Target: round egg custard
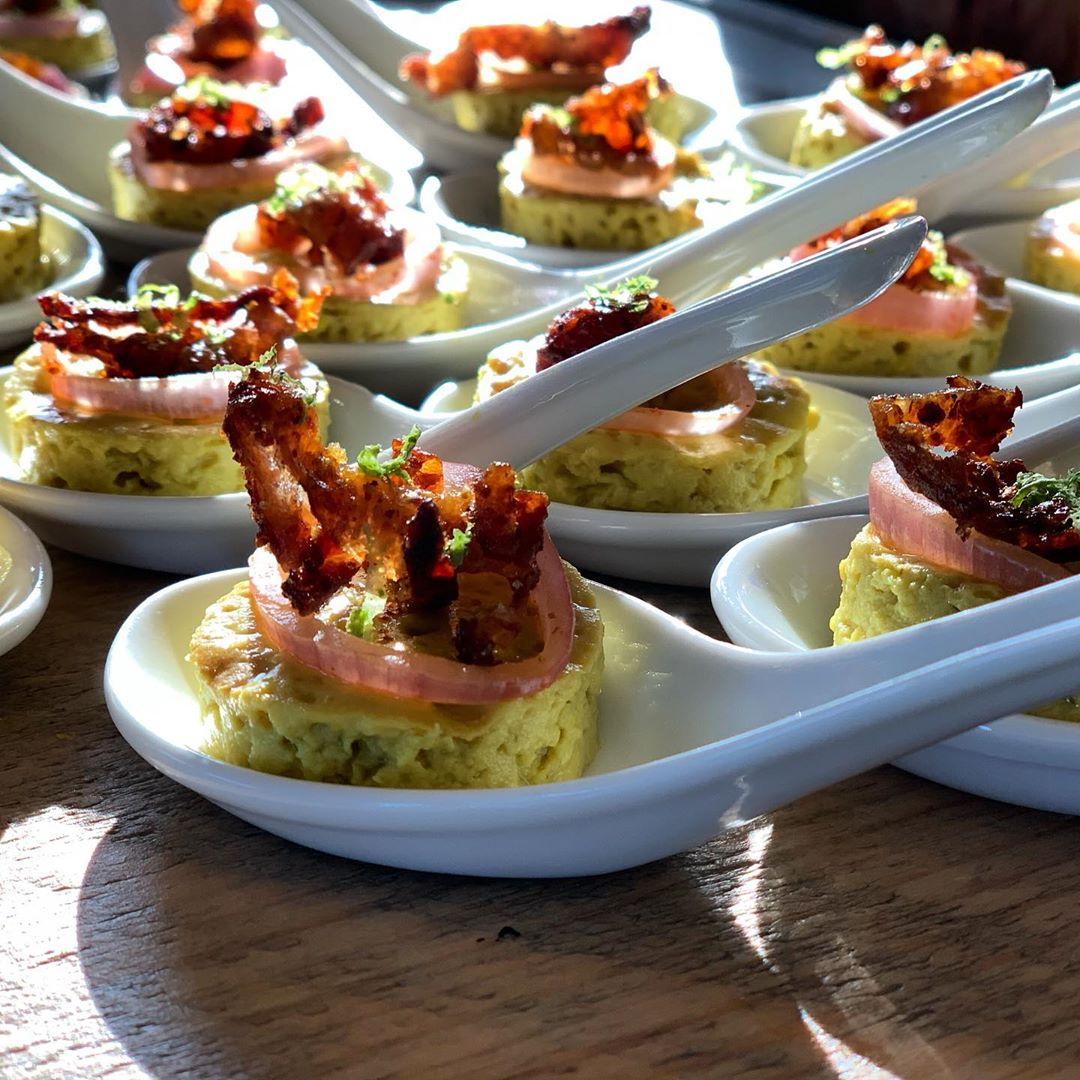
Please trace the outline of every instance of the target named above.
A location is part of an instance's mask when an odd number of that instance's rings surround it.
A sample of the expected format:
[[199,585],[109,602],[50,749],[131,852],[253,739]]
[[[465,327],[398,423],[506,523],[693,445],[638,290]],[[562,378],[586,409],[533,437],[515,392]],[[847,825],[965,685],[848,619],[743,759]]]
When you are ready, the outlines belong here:
[[318,781],[406,788],[482,788],[553,782],[580,777],[597,751],[597,703],[603,671],[603,630],[592,591],[573,568],[567,567],[574,605],[574,646],[569,666],[554,683],[532,695],[482,707],[403,701],[389,695],[360,691],[331,680],[275,651],[260,633],[246,582],[239,585],[210,608],[192,638],[188,658],[194,665],[206,736],[205,751],[220,760],[270,773]]
[[[838,565],[842,586],[839,604],[829,623],[835,646],[862,640],[994,602],[1010,594],[999,585],[931,564],[917,557],[893,550],[880,539],[872,525],[867,525],[854,538],[848,556]],[[1080,698],[1079,694],[1029,710],[1034,716],[1080,723]]]
[[1048,210],[1032,226],[1028,234],[1025,251],[1024,274],[1029,281],[1058,291],[1080,295],[1080,198]]

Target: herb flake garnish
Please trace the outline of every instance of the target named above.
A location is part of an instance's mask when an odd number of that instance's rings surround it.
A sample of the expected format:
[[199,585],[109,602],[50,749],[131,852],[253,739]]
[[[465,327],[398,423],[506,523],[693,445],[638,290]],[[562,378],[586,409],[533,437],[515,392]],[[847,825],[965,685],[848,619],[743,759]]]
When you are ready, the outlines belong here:
[[1070,518],[1074,521],[1080,519],[1080,469],[1073,469],[1062,477],[1049,477],[1039,473],[1026,472],[1019,475],[1014,485],[1010,501],[1013,506],[1019,508],[1032,508],[1057,499],[1063,500],[1069,508]]
[[357,457],[356,464],[364,473],[379,478],[388,478],[395,475],[404,478],[409,477],[405,465],[421,434],[421,428],[416,424],[402,440],[399,451],[385,463],[380,463],[378,459],[383,450],[381,444],[366,445]]
[[444,551],[455,570],[461,566],[467,555],[473,532],[473,522],[468,522],[464,531],[454,527],[451,537],[444,544]]
[[362,603],[352,609],[349,613],[346,624],[346,629],[349,634],[362,639],[371,640],[376,617],[384,610],[386,602],[385,598],[371,595],[366,595]]
[[585,285],[586,295],[594,307],[610,310],[619,309],[627,309],[635,314],[646,310],[658,284],[658,280],[647,275],[640,275],[623,280],[610,287],[600,285]]
[[970,275],[966,270],[949,262],[944,239],[940,233],[932,232],[929,237],[933,250],[933,262],[927,271],[934,279],[947,285],[966,286],[970,280]]

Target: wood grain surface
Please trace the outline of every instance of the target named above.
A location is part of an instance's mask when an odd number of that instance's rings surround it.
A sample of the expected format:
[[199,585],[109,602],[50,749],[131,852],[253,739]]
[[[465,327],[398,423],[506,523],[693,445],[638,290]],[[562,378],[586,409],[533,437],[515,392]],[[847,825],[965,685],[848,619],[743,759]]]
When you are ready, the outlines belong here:
[[[537,882],[472,880],[390,870],[317,854],[260,832],[155,773],[125,745],[108,719],[101,692],[102,665],[112,636],[133,605],[171,579],[55,553],[55,597],[41,627],[0,664],[0,1076],[9,1077],[305,1078],[796,1077],[887,1078],[1080,1076],[1080,943],[1078,835],[1074,820],[978,800],[885,768],[799,802],[697,851],[630,872],[593,879]],[[637,588],[704,629],[715,628],[703,591]]]

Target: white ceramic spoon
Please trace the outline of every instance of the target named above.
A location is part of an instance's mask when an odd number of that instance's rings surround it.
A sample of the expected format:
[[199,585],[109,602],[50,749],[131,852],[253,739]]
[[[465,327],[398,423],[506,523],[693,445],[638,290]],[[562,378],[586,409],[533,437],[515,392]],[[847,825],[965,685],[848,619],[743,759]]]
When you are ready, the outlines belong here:
[[[562,268],[598,267],[621,256],[619,252],[534,244],[517,235],[502,230],[499,210],[498,175],[488,169],[428,177],[421,186],[418,201],[420,208],[438,222],[444,236],[454,242],[489,248],[545,267]],[[742,213],[749,201],[741,197],[736,201],[724,204],[718,200],[704,207],[711,223],[718,221],[721,215]],[[764,195],[794,183],[791,177],[755,172],[753,179],[764,187]],[[730,152],[718,147],[701,151],[707,162],[714,163]],[[738,180],[732,177],[732,192],[738,192]]]
[[51,595],[52,576],[51,563],[41,543],[31,530],[11,513],[0,508],[0,656],[12,649],[27,637],[42,619]]
[[[866,523],[866,517],[839,517],[781,527],[756,535],[731,549],[716,569],[711,588],[713,607],[733,643],[755,651],[754,655],[831,652],[832,637],[828,624],[841,595],[837,566],[847,554],[853,537]],[[893,761],[902,768],[941,783],[990,798],[1063,813],[1080,813],[1080,725],[1027,715],[1008,715],[1011,711],[1049,701],[1080,688],[1075,681],[1056,693],[1032,697],[1025,706],[1003,701],[978,727]],[[902,649],[911,627],[867,642],[849,643],[836,650],[855,668],[873,660],[863,645],[894,638]],[[979,610],[1000,609],[996,622],[1002,633],[1024,632],[1031,625],[1007,599]],[[922,625],[935,627],[941,656],[948,657],[961,645],[952,639],[962,614]]]
[[[457,169],[482,164],[493,165],[507,148],[507,139],[461,129],[454,122],[448,101],[433,101],[415,88],[406,86],[396,74],[401,57],[420,46],[389,28],[376,7],[365,0],[283,0],[275,5],[285,29],[318,50],[334,71],[425,154],[429,166],[441,169]],[[659,57],[640,41],[630,57],[635,70],[659,62],[666,73],[678,68],[676,39],[693,36],[700,50],[712,44],[719,62],[711,64],[712,84],[701,78],[692,87],[681,77],[678,84],[686,95],[709,88],[712,106],[688,97],[687,103],[696,109],[692,129],[704,128],[716,118],[721,100],[727,109],[735,105],[732,81],[716,78],[717,70],[725,70],[715,22],[706,12],[696,12],[683,5],[663,3],[654,12],[654,28],[666,17],[680,37],[669,36]],[[456,27],[507,20],[506,10],[481,10],[479,6],[454,3],[452,20]],[[577,4],[563,15],[577,24],[594,18]],[[610,7],[594,8],[599,19],[611,16]],[[544,17],[560,17],[548,4]],[[645,36],[661,40],[656,30]],[[717,94],[716,87],[723,86],[728,92]]]
[[[70,216],[51,207],[42,206],[41,250],[49,259],[50,278],[41,291],[61,291],[80,298],[91,295],[100,287],[104,274],[104,264],[100,244],[91,232]],[[41,321],[41,311],[35,295],[0,303],[0,349],[30,341],[32,330]]]
[[[6,65],[0,65],[0,161],[26,178],[43,197],[91,227],[102,240],[109,254],[129,261],[151,252],[199,242],[199,233],[121,220],[113,214],[107,167],[108,154],[116,144],[126,139],[132,115],[123,105],[81,101],[62,94]],[[389,191],[395,201],[408,202],[416,192],[408,172],[400,166],[401,148],[387,143],[376,128],[369,137],[367,126],[360,133],[348,128],[359,154],[371,163],[377,182]]]
[[[928,190],[920,199],[920,209],[932,223],[949,214],[956,219],[987,219],[1029,216],[1080,195],[1080,178],[1073,168],[1065,167],[1063,176],[1058,164],[1075,163],[1078,118],[1075,110],[1080,97],[1080,83],[1058,93],[1024,140],[1003,150],[977,170],[961,171],[958,184],[951,189],[946,179],[937,193]],[[799,122],[815,95],[770,103],[748,109],[732,130],[729,143],[752,164],[767,171],[804,177],[809,171],[786,161]]]
[[[895,138],[867,148],[794,186],[753,204],[743,215],[714,229],[703,229],[596,270],[550,271],[478,249],[463,249],[474,276],[465,308],[466,329],[399,342],[322,345],[309,350],[319,366],[382,386],[386,377],[421,390],[437,378],[469,376],[491,349],[509,340],[532,337],[581,295],[584,284],[600,279],[611,284],[631,274],[649,272],[660,279],[665,294],[682,307],[713,294],[732,279],[892,197],[919,190],[959,164],[975,161],[1025,128],[1044,106],[1052,86],[1048,73],[1034,71],[942,113]],[[187,257],[171,252],[167,259],[138,266],[132,280],[183,283],[180,269]]]
[[[643,400],[685,378],[729,357],[714,352],[705,359],[685,345],[686,336],[707,329],[720,332],[730,355],[738,355],[745,340],[774,339],[862,304],[902,272],[926,230],[922,219],[909,219],[816,257],[770,279],[764,279],[665,320],[659,333],[629,335],[621,352],[628,362],[626,386]],[[201,497],[140,497],[65,490],[24,482],[14,456],[7,412],[0,415],[0,502],[19,510],[46,539],[72,551],[126,564],[189,573],[240,561],[251,548],[252,530],[244,493]],[[512,456],[505,434],[499,439],[499,422],[529,438],[540,453],[567,438],[567,421],[587,427],[610,415],[601,373],[612,370],[612,350],[606,345],[582,354],[535,380],[535,385],[506,394],[519,415],[499,401],[478,409],[471,429],[487,463]],[[388,401],[371,408],[372,396],[357,386],[332,380],[331,435],[353,455],[373,441],[387,442],[409,428],[417,415]],[[432,436],[435,448],[460,455],[455,460],[477,460],[460,421],[454,418]],[[574,409],[560,408],[549,424],[537,426],[534,413],[541,398],[573,391],[577,399]],[[654,350],[674,341],[673,368],[642,364]],[[874,265],[864,265],[868,253],[879,255]],[[12,372],[9,368],[0,374],[0,387]]]
[[[246,575],[239,569],[178,583],[150,597],[124,622],[112,646],[105,669],[105,696],[120,734],[155,768],[247,821],[298,843],[347,857],[425,871],[521,877],[600,874],[648,862],[705,843],[718,833],[845,777],[971,728],[1002,712],[1059,696],[1075,687],[1080,619],[1070,617],[1080,599],[1080,581],[1063,582],[993,605],[957,616],[947,643],[933,624],[864,644],[858,665],[842,650],[786,655],[753,652],[705,637],[649,605],[604,587],[596,590],[606,629],[606,670],[600,708],[600,751],[584,779],[517,789],[446,791],[359,788],[270,776],[213,760],[198,749],[202,742],[194,680],[184,659],[190,635],[208,606]],[[1023,626],[1040,627],[1010,638]]]

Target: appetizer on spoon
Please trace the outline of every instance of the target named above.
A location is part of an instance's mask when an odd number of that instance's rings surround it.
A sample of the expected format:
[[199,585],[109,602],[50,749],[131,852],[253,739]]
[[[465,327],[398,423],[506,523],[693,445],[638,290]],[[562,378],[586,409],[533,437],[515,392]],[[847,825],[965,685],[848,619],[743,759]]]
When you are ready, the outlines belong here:
[[234,210],[215,221],[187,267],[194,287],[210,295],[224,295],[252,284],[269,282],[283,266],[296,276],[304,290],[326,292],[318,326],[307,330],[303,339],[323,342],[394,341],[456,329],[461,325],[469,268],[461,256],[443,248],[438,226],[419,211],[388,204],[367,170],[353,159],[333,171],[311,163],[290,168],[278,176],[275,191],[267,201]]
[[238,85],[224,85],[201,75],[152,107],[144,118],[132,124],[126,141],[117,145],[109,155],[109,172],[116,215],[126,220],[191,231],[204,229],[223,212],[272,196],[277,175],[286,168],[308,160],[332,166],[343,161],[350,151],[344,136],[327,129],[322,100],[311,96],[298,103],[286,117],[273,117],[262,108],[270,104],[267,98],[245,93]]
[[227,390],[242,368],[269,354],[276,357],[285,371],[302,380],[325,420],[329,389],[319,372],[305,363],[291,336],[317,320],[318,299],[299,300],[294,283],[283,274],[273,286],[254,286],[228,300],[182,299],[177,289],[148,287],[132,302],[78,301],[58,293],[39,298],[45,320],[35,329],[35,345],[20,355],[2,390],[12,452],[25,482],[76,491],[149,496],[213,495],[241,489],[241,478],[220,428]]
[[[1024,407],[1016,418],[1025,435],[1007,441],[998,459],[985,456],[1008,432],[1019,394],[959,379],[951,390],[909,399],[883,397],[871,403],[888,457],[875,465],[871,483],[871,518],[840,518],[776,529],[740,544],[721,561],[713,581],[713,604],[732,640],[749,648],[784,651],[823,648],[835,642],[854,657],[879,636],[910,640],[913,627],[933,627],[948,653],[950,630],[974,607],[993,612],[1006,632],[1027,628],[1014,622],[1009,596],[1074,575],[1071,556],[1074,472],[1056,478],[1028,471],[1023,461],[1074,461],[1077,441],[1076,388]],[[1071,813],[1080,812],[1076,782],[1080,761],[1080,715],[1074,697],[1048,698],[1030,701],[1032,715],[1011,716],[897,762],[906,769],[961,789],[1031,806]],[[1033,435],[1031,418],[1040,411],[1040,425],[1060,414],[1068,418],[1059,427]],[[940,440],[945,453],[930,449]]]
[[[916,628],[902,641],[885,637],[862,647],[864,663],[852,664],[840,650],[782,657],[759,654],[709,639],[648,605],[603,587],[592,587],[605,628],[606,676],[600,694],[598,753],[585,777],[560,783],[481,791],[416,791],[318,783],[257,772],[213,759],[200,749],[206,739],[197,692],[199,681],[184,658],[191,634],[223,592],[243,583],[246,572],[233,571],[182,582],[151,597],[130,616],[113,642],[105,672],[105,692],[111,715],[126,740],[155,767],[249,822],[302,844],[343,856],[422,870],[503,876],[549,876],[602,873],[633,866],[702,844],[727,829],[830,783],[976,725],[1003,709],[1021,708],[1075,684],[1080,619],[1061,617],[1076,607],[1075,581],[1004,601],[1012,630],[991,607],[957,616],[946,661],[932,623]],[[551,712],[534,720],[540,763],[560,754],[540,730],[556,731]],[[350,724],[346,711],[330,716],[322,749],[346,756],[334,737]],[[409,730],[417,743],[431,738],[431,725],[419,716]],[[275,764],[288,768],[298,749],[283,738]],[[273,673],[274,686],[304,676],[290,663]],[[354,751],[361,772],[394,763],[362,761],[362,743]],[[385,707],[400,717],[402,704],[384,696]],[[408,742],[399,736],[395,749],[408,761]],[[458,737],[459,754],[468,754],[468,733]],[[307,684],[317,688],[325,677],[313,674]],[[432,778],[431,759],[417,766]]]

